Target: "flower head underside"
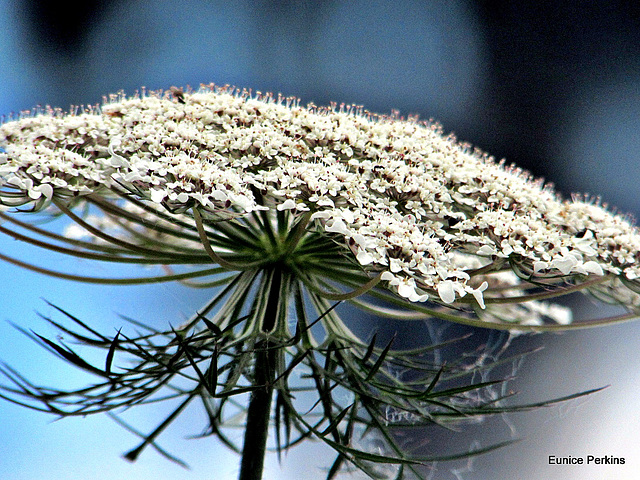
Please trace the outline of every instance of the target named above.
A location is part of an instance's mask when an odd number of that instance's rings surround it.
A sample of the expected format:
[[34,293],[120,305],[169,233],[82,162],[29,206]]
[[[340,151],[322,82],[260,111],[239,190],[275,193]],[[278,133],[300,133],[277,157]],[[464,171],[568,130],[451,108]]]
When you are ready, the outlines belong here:
[[[485,325],[539,325],[550,319],[565,325],[572,319],[565,308],[544,303],[551,298],[580,289],[627,308],[630,319],[640,304],[637,279],[640,275],[640,236],[637,228],[625,217],[611,213],[594,201],[578,196],[566,202],[550,188],[523,171],[496,161],[444,134],[437,125],[394,117],[378,116],[354,107],[303,107],[294,99],[208,86],[192,92],[149,92],[130,97],[112,95],[103,105],[68,114],[46,108],[0,125],[0,202],[5,208],[62,211],[74,216],[89,241],[76,240],[76,247],[106,244],[154,257],[158,264],[217,264],[226,271],[282,265],[314,290],[339,298],[336,283],[357,289],[364,284],[386,287],[422,313],[434,314],[452,306],[454,315],[440,314],[441,318],[476,318]],[[82,204],[97,205],[104,214],[92,219],[71,212]],[[339,263],[344,274],[334,274]]]

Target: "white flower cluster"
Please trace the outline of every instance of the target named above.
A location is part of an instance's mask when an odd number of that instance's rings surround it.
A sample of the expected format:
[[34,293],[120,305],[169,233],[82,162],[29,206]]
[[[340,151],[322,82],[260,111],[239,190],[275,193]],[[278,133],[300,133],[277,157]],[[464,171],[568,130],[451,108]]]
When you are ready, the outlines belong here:
[[[436,299],[449,305],[470,294],[465,300],[484,308],[483,292],[491,288],[490,270],[517,260],[519,270],[536,279],[613,275],[632,281],[640,276],[640,234],[628,220],[586,200],[563,201],[550,189],[519,170],[504,166],[442,134],[437,126],[410,120],[377,116],[345,108],[300,107],[295,100],[251,95],[217,87],[204,87],[196,92],[151,93],[132,98],[114,97],[99,109],[79,114],[41,113],[5,123],[0,128],[0,201],[6,205],[32,204],[41,209],[51,199],[95,193],[106,195],[111,189],[126,186],[144,199],[179,212],[196,205],[207,211],[240,214],[261,210],[311,211],[313,223],[345,244],[364,268],[382,273],[381,279],[409,301]],[[474,258],[468,264],[459,258]]]

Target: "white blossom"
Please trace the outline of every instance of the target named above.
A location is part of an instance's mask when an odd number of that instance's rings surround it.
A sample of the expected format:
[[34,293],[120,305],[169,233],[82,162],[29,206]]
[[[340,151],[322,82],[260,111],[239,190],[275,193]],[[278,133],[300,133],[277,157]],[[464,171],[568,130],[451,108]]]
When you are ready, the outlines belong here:
[[194,205],[214,215],[246,215],[256,211],[311,212],[311,227],[333,237],[368,273],[382,273],[382,282],[410,302],[436,298],[447,305],[472,302],[492,316],[489,299],[509,297],[491,280],[512,266],[521,272],[514,286],[525,277],[550,286],[600,276],[607,280],[589,287],[589,291],[636,305],[636,292],[615,293],[629,284],[612,281],[617,275],[629,282],[640,277],[640,234],[628,218],[610,212],[588,198],[561,199],[552,189],[518,169],[457,143],[436,125],[333,108],[304,107],[291,99],[278,101],[269,96],[254,97],[223,88],[207,87],[176,97],[160,92],[131,97],[117,96],[101,107],[67,115],[50,109],[0,125],[0,202],[7,206],[32,205],[36,210],[47,207],[52,200],[97,195],[108,197],[124,188],[146,201],[161,205],[174,212],[185,212]]

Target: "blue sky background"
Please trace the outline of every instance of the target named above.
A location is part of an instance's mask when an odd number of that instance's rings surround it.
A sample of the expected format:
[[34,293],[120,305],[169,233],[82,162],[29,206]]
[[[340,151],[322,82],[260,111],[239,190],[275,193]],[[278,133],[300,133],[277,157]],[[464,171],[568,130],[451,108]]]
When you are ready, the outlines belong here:
[[[638,12],[613,3],[594,8],[589,2],[574,2],[571,8],[477,2],[364,1],[336,2],[291,1],[185,2],[179,6],[170,1],[86,2],[100,8],[85,15],[66,9],[52,11],[34,2],[0,1],[0,113],[18,112],[39,105],[97,104],[105,94],[122,89],[129,94],[142,86],[154,89],[214,82],[297,96],[320,105],[331,101],[363,104],[369,110],[388,114],[392,109],[441,121],[445,129],[499,157],[504,157],[554,181],[565,194],[572,191],[600,194],[623,211],[639,214],[638,189],[640,182],[640,52]],[[514,383],[522,401],[543,399],[610,384],[606,391],[571,404],[497,421],[475,430],[458,445],[463,450],[473,438],[483,444],[509,436],[511,424],[524,442],[477,459],[472,464],[438,465],[434,479],[633,479],[640,468],[639,323],[605,329],[531,337],[519,341],[547,347],[524,362]],[[204,426],[204,415],[194,407],[161,438],[161,445],[185,459],[193,468],[186,472],[149,450],[133,465],[119,458],[138,441],[106,417],[54,421],[50,417],[0,401],[0,478],[6,480],[236,478],[238,459],[210,440],[184,440]],[[206,300],[206,292],[192,292],[175,285],[101,288],[42,277],[3,263],[0,267],[0,358],[35,381],[54,386],[82,386],[92,378],[65,367],[10,326],[8,320],[43,334],[56,335],[35,313],[56,314],[42,298],[63,307],[102,331],[113,332],[122,325],[118,313],[159,325],[178,322]],[[308,445],[288,454],[282,472],[271,457],[266,478],[321,478],[331,452]],[[85,274],[89,264],[36,251],[0,236],[0,251],[53,268]],[[550,454],[581,456],[590,454],[627,457],[625,467],[550,467],[546,461]],[[162,417],[151,409],[134,412],[126,418],[143,430],[151,430]],[[596,315],[587,299],[579,305],[586,315]],[[135,273],[108,268],[90,273]]]

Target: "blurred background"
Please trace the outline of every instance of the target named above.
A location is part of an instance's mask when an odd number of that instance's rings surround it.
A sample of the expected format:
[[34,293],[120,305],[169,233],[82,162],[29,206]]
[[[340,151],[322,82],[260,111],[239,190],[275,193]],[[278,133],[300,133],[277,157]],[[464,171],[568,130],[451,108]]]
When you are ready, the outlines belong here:
[[[110,1],[59,2],[0,0],[0,113],[18,112],[45,103],[67,109],[70,104],[96,104],[109,92],[164,88],[212,82],[299,96],[304,104],[356,103],[378,113],[399,112],[437,120],[457,137],[553,182],[562,193],[587,192],[631,215],[640,212],[640,2],[600,2],[404,1],[339,1],[285,0],[168,2]],[[474,427],[471,434],[461,435],[455,447],[460,450],[513,436],[524,439],[520,443],[465,463],[435,465],[432,479],[636,479],[640,466],[640,386],[639,322],[604,329],[516,338],[518,346],[545,347],[517,368],[517,379],[510,383],[520,402],[538,401],[610,384],[604,392],[561,406],[504,418]],[[211,439],[185,440],[203,429],[204,415],[195,408],[159,439],[162,446],[186,460],[192,468],[186,472],[149,449],[134,465],[119,458],[139,440],[105,417],[55,421],[52,417],[0,401],[0,479],[9,480],[236,478],[238,459]],[[46,335],[53,332],[37,314],[56,315],[43,298],[70,311],[99,330],[114,333],[122,324],[119,313],[159,325],[176,324],[204,301],[205,294],[170,285],[134,288],[99,288],[46,278],[0,263],[0,358],[37,382],[59,387],[85,385],[91,378],[65,367],[14,329],[8,321]],[[314,445],[292,450],[279,469],[274,456],[268,462],[266,478],[321,479],[332,453]],[[2,236],[0,251],[43,265],[80,272],[88,265],[40,253]],[[611,455],[627,459],[624,466],[548,466],[548,456]],[[151,409],[128,417],[140,430],[151,431],[162,417]],[[587,315],[598,315],[587,298],[578,306]]]

